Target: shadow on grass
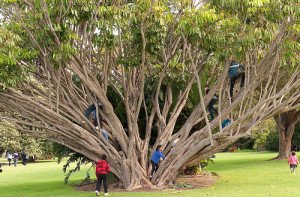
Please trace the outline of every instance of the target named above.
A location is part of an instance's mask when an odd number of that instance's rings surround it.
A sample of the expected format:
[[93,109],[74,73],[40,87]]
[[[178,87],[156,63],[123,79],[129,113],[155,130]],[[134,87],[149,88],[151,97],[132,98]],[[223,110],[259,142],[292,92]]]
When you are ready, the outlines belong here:
[[[51,163],[56,162],[57,164],[57,160],[36,160],[38,161],[28,162],[27,163],[27,164],[31,164],[44,163]],[[2,161],[1,160],[0,165],[4,166],[8,166],[8,162]],[[22,162],[19,160],[17,164],[18,165],[22,165]],[[11,165],[12,166],[15,164],[12,162]]]
[[[79,191],[75,191],[74,187],[70,185],[66,185],[61,181],[45,181],[33,182],[35,181],[29,179],[27,183],[25,182],[18,184],[4,185],[0,185],[0,189],[1,193],[5,196],[15,195],[16,196],[31,196],[31,194],[37,194],[37,193],[42,196],[51,196],[48,194],[50,194],[54,196],[58,195],[59,196],[63,196],[63,193],[80,193]],[[2,192],[3,190],[4,192],[3,194]]]
[[39,160],[32,162],[27,162],[30,163],[45,163],[56,162],[57,164],[57,160]]

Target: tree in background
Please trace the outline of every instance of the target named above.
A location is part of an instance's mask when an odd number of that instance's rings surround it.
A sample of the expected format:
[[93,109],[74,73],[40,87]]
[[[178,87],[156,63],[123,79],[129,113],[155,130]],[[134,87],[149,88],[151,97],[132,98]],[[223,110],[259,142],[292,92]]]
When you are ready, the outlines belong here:
[[[55,141],[68,147],[94,161],[98,160],[101,154],[107,154],[113,172],[122,182],[125,188],[130,190],[144,186],[165,186],[173,183],[181,167],[194,164],[223,149],[242,137],[250,135],[252,129],[262,121],[275,115],[298,107],[296,100],[300,98],[299,42],[299,6],[296,0],[287,2],[275,1],[213,1],[196,5],[188,1],[119,1],[80,0],[66,1],[28,1],[6,0],[0,3],[0,11],[4,17],[2,21],[0,45],[0,85],[2,89],[0,96],[0,114],[3,119],[13,124],[19,131]],[[244,87],[231,99],[228,93],[228,85],[227,74],[230,62],[233,58],[246,65],[246,81]],[[160,144],[164,147],[166,156],[153,178],[149,180],[149,149],[151,144],[155,147]],[[86,109],[93,103],[96,107],[96,119],[102,121],[109,136],[107,141],[91,121],[84,116]],[[191,90],[197,91],[199,96],[197,104],[185,117],[180,128],[175,127],[178,119],[188,102]],[[218,116],[210,121],[207,116],[206,107],[216,93],[219,97]],[[115,110],[114,102],[116,98],[121,101],[124,107],[123,116]],[[220,123],[229,116],[232,123],[223,129]],[[204,83],[211,85],[210,93],[204,95]],[[150,145],[150,140],[154,130],[158,131]],[[108,91],[114,91],[115,99],[108,96]],[[162,96],[165,102],[160,102]],[[140,119],[146,120],[141,124]]]
[[275,116],[276,123],[277,123],[279,139],[279,153],[276,159],[285,159],[289,157],[291,153],[292,143],[292,138],[294,134],[296,125],[297,123],[300,119],[300,111],[296,110],[292,110],[287,112],[279,114],[280,115]]
[[2,153],[6,153],[6,151],[15,152],[15,151],[20,152],[23,150],[30,156],[35,159],[39,158],[42,159],[44,158],[44,152],[43,143],[41,139],[35,139],[31,137],[27,134],[23,134],[21,133],[17,130],[13,128],[0,125],[0,149]]

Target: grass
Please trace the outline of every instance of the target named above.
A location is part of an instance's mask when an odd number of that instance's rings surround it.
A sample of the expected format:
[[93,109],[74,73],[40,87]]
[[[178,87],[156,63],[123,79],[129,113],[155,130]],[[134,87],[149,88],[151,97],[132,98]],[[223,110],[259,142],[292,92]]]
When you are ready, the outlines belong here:
[[[109,196],[118,197],[182,197],[199,197],[214,196],[218,197],[267,196],[297,196],[300,192],[300,169],[297,175],[292,175],[289,171],[288,164],[284,161],[271,161],[269,160],[277,155],[274,153],[239,152],[237,153],[222,153],[218,154],[214,164],[209,164],[208,170],[216,172],[221,176],[215,185],[207,189],[198,189],[186,191],[172,191],[172,190],[160,192],[134,192],[112,193]],[[37,196],[56,197],[67,197],[69,196],[76,197],[85,196],[83,197],[95,196],[93,192],[79,192],[69,185],[65,185],[63,182],[64,175],[61,170],[62,166],[52,162],[39,162],[41,163],[29,164],[26,167],[19,165],[15,168],[13,167],[3,166],[3,173],[0,174],[0,197],[33,197]],[[82,170],[71,177],[70,182],[72,184],[79,182],[85,177],[86,170]]]

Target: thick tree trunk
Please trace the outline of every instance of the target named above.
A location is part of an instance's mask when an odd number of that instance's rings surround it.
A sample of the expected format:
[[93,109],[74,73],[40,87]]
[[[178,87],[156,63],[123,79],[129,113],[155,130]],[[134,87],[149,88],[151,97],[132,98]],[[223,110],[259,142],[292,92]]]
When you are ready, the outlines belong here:
[[280,159],[285,159],[289,157],[291,150],[291,146],[292,136],[288,135],[290,136],[285,135],[285,130],[278,130],[279,134],[279,153],[277,157],[275,158]]
[[277,157],[274,159],[285,159],[289,157],[291,150],[292,141],[292,137],[294,133],[295,127],[300,115],[300,113],[295,110],[294,110],[283,113],[277,116],[275,116],[276,123],[277,123],[279,138],[279,153]]

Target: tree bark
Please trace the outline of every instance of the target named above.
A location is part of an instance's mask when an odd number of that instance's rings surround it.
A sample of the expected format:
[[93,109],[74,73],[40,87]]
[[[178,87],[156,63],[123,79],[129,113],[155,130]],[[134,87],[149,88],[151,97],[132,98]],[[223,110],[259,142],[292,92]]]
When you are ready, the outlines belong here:
[[298,121],[300,116],[300,112],[299,112],[295,110],[291,110],[291,111],[286,112],[274,117],[276,121],[278,129],[279,141],[279,151],[278,156],[274,159],[287,159],[289,156],[291,152],[292,144],[292,139],[295,129],[296,124]]

